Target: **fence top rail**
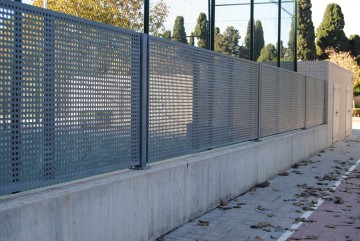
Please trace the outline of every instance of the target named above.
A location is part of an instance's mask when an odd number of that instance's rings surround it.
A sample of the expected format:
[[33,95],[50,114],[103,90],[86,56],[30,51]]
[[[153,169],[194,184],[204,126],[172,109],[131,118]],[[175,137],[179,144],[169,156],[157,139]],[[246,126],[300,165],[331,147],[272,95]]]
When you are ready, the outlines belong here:
[[250,64],[255,65],[255,66],[261,64],[258,62],[256,62],[249,60],[237,57],[228,55],[218,52],[217,52],[207,49],[189,45],[171,40],[164,38],[159,37],[150,35],[150,37],[149,35],[150,40],[161,41],[165,43],[180,47],[187,48],[190,50],[192,50],[210,54],[215,55],[213,56],[224,58],[231,59],[235,61],[242,62]]
[[312,77],[308,75],[297,72],[292,71],[287,69],[284,69],[280,67],[275,66],[265,63],[259,63],[263,66],[267,68],[268,68],[276,70],[280,70],[280,71],[289,73],[294,74],[297,76],[305,78],[310,78],[318,80],[323,81],[323,80]]
[[62,20],[69,21],[75,24],[81,24],[86,26],[104,30],[124,33],[128,34],[137,35],[140,37],[141,33],[126,29],[99,22],[94,21],[59,12],[30,5],[14,1],[4,0],[0,0],[0,9],[10,9],[14,11],[20,11],[24,13],[41,15],[45,18],[53,18],[56,20]]

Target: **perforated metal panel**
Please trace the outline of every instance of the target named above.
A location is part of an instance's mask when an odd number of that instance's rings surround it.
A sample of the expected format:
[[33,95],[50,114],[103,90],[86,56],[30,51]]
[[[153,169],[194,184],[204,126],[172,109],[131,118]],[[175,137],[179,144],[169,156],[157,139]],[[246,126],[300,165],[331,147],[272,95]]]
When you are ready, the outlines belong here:
[[261,119],[261,136],[264,137],[292,130],[304,128],[305,126],[305,77],[294,72],[284,70],[268,65],[262,64],[261,71]]
[[325,89],[324,80],[320,80],[309,76],[306,76],[306,126],[307,128],[319,125],[324,123],[324,103],[325,99],[324,97]]
[[150,58],[149,69],[150,73],[149,90],[149,161],[151,162],[163,159],[238,142],[257,139],[258,111],[258,64],[226,56],[202,49],[197,48],[150,36]]
[[119,169],[138,163],[139,137],[139,80],[140,58],[140,34],[45,10],[14,2],[0,0],[0,167],[0,194],[8,193],[49,184]]

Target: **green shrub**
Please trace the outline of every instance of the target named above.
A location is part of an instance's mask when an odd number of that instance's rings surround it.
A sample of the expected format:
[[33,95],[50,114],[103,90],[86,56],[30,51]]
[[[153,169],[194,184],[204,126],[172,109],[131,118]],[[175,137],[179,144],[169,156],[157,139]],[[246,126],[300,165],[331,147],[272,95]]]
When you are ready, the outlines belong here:
[[353,90],[354,96],[359,96],[360,94],[360,84],[359,84],[355,86],[354,85]]
[[353,108],[352,115],[354,117],[360,117],[360,108]]

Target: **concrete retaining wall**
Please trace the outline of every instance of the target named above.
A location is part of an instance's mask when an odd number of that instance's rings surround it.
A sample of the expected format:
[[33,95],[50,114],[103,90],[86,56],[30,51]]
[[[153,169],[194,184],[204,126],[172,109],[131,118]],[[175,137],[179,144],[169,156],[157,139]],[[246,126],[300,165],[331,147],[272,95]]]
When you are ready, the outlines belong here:
[[61,184],[42,189],[6,196],[0,198],[0,241],[6,241],[120,241],[143,241],[152,239],[218,206],[221,199],[231,199],[246,191],[257,183],[262,182],[287,169],[294,163],[307,158],[319,151],[327,147],[327,124],[310,129],[295,131],[266,138],[259,142],[248,142],[153,164],[149,170],[140,171],[124,170],[97,176],[69,183]]

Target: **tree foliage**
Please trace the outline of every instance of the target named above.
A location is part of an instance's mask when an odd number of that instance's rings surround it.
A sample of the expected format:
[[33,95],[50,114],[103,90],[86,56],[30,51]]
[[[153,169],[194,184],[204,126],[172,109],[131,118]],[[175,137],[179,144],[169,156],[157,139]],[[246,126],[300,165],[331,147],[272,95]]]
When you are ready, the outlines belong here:
[[353,56],[357,58],[357,62],[360,66],[360,36],[356,34],[355,35],[351,35],[349,39],[349,50]]
[[188,43],[187,40],[186,33],[184,25],[184,18],[181,16],[177,16],[175,20],[174,26],[173,29],[173,34],[172,39],[175,41],[187,44]]
[[343,30],[345,25],[344,16],[339,5],[332,3],[327,6],[325,11],[323,20],[317,30],[317,36],[316,40],[317,50],[318,54],[321,59],[326,58],[325,50],[328,48],[332,48],[336,51],[346,51],[348,48],[348,40]]
[[267,44],[261,51],[260,55],[257,61],[260,62],[272,62],[276,60],[277,58],[277,52],[275,46],[272,44]]
[[189,40],[189,45],[194,46],[195,45],[194,40],[194,32],[191,32]]
[[[311,6],[312,8],[311,0],[298,0],[297,17],[297,59],[302,60],[313,60],[317,58],[316,54],[315,39],[315,35],[314,26],[312,20],[312,15]],[[288,45],[290,57],[293,58],[294,54],[295,33],[294,29],[295,25],[293,17],[291,28]]]
[[259,57],[261,53],[261,51],[264,47],[265,44],[264,35],[262,24],[260,20],[258,20],[255,22],[254,31],[254,60],[257,60]]
[[215,29],[214,44],[214,50],[217,52],[221,52],[221,45],[223,41],[223,36],[220,32],[220,30],[217,26]]
[[[286,56],[288,49],[284,47],[283,42],[284,41],[280,41],[280,58],[284,58]],[[276,44],[276,55],[277,57],[278,49],[278,44]]]
[[222,36],[223,37],[219,36],[218,43],[217,42],[218,48],[218,52],[229,55],[237,57],[239,57],[239,51],[240,49],[239,44],[240,34],[239,36],[239,31],[232,26],[228,26],[224,32]]
[[249,19],[247,27],[247,31],[244,40],[243,47],[241,48],[240,55],[241,58],[250,59],[250,55],[251,35],[251,22]]
[[[137,31],[141,31],[143,27],[143,8],[144,0],[125,0],[127,1],[119,0],[47,0],[47,5],[49,9],[60,12],[84,18],[91,20],[108,24],[115,26]],[[163,0],[159,0],[150,10],[150,32],[155,35],[164,30],[164,22],[168,14],[168,8]],[[43,0],[34,0],[33,5],[41,7],[43,6]]]
[[162,38],[165,38],[171,40],[171,31],[169,30],[165,30],[161,35]]
[[194,33],[197,38],[198,42],[197,43],[198,47],[203,48],[209,48],[209,42],[207,28],[207,17],[205,13],[200,13],[198,17],[196,26],[195,27],[195,31]]
[[[253,42],[254,40],[253,47],[253,56],[254,60],[257,60],[260,55],[261,51],[265,44],[264,38],[264,34],[262,24],[260,20],[256,20],[255,24],[254,25],[254,37]],[[240,48],[240,57],[248,59],[250,59],[251,35],[251,21],[249,21],[247,27],[247,31],[246,35],[244,39],[244,44],[245,45]]]
[[353,72],[353,87],[360,86],[360,68],[358,64],[357,63],[357,58],[351,55],[351,53],[349,52],[336,51],[333,49],[327,49],[326,52],[328,55],[330,61],[340,66]]

